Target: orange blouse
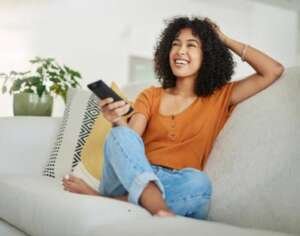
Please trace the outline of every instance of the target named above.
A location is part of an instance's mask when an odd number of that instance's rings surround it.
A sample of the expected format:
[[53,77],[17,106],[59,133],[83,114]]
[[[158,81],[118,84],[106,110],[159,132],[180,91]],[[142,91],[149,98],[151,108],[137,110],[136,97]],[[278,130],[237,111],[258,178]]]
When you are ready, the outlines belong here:
[[171,168],[178,169],[190,167],[202,170],[212,149],[214,141],[236,106],[236,105],[229,107],[229,102],[233,87],[236,82],[231,82],[224,85],[221,89],[215,90],[213,94],[207,98],[199,97],[187,108],[180,113],[173,116],[166,116],[159,113],[160,100],[164,91],[162,87],[150,87],[141,92],[135,101],[134,106],[135,113],[143,113],[147,119],[147,126],[142,137],[145,145],[145,152],[151,164],[165,166]]

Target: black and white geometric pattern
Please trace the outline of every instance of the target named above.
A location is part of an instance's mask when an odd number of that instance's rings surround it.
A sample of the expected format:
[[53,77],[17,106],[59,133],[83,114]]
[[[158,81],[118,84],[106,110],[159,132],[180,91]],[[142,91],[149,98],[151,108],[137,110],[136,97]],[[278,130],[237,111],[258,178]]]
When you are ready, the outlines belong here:
[[91,95],[88,101],[87,106],[84,113],[84,117],[82,122],[80,131],[74,154],[73,158],[72,167],[72,171],[78,164],[81,160],[81,152],[86,141],[86,139],[90,134],[90,132],[94,124],[100,113],[99,106],[98,108],[97,102],[98,100],[94,94],[91,94]]
[[70,110],[71,106],[71,101],[69,101],[66,105],[62,122],[60,127],[59,130],[56,142],[55,143],[49,159],[47,164],[43,171],[43,176],[47,176],[50,177],[55,178],[55,165],[58,153],[61,146],[67,124],[69,117]]

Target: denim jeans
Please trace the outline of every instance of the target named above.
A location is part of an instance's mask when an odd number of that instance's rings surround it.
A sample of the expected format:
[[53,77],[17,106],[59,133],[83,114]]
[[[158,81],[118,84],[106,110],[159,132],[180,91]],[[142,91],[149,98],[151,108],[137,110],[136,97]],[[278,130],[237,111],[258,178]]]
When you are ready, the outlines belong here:
[[212,186],[208,177],[204,172],[191,168],[185,168],[178,170],[174,170],[150,164],[145,154],[143,139],[133,130],[124,126],[119,126],[112,128],[106,139],[104,150],[104,158],[105,156],[102,178],[99,188],[100,194],[105,196],[112,197],[120,196],[128,194],[128,201],[135,204],[139,204],[139,199],[144,189],[152,180],[159,188],[167,205],[175,214],[200,219],[207,219],[212,190]]

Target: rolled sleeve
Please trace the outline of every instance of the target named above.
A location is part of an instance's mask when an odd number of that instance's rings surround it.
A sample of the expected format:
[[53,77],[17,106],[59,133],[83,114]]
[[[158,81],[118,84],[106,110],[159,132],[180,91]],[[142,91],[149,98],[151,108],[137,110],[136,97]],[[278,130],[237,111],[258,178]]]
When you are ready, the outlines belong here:
[[144,115],[148,121],[151,115],[151,109],[153,102],[153,94],[155,87],[152,86],[152,87],[146,89],[139,94],[133,105],[134,109],[134,114],[136,113],[140,113]]
[[218,116],[218,129],[217,127],[218,132],[222,129],[228,119],[234,110],[236,108],[237,104],[233,105],[230,105],[231,96],[233,91],[234,86],[236,85],[237,81],[233,81],[235,82],[226,83],[228,84],[224,85],[220,91],[218,96],[216,105],[219,113]]
[[237,81],[232,82],[228,83],[223,87],[223,88],[219,98],[220,102],[220,110],[222,114],[223,112],[222,116],[226,117],[230,116],[234,109],[235,109],[236,105],[230,105],[231,96],[233,91],[234,86],[236,85]]

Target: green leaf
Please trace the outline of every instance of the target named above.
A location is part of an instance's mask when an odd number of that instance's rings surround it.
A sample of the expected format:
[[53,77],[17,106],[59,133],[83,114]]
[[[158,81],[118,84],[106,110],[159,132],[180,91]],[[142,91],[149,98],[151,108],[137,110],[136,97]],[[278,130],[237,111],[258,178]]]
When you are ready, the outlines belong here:
[[63,82],[68,80],[66,80],[67,76],[64,71],[59,71],[59,75],[58,76],[63,83],[65,83]]
[[42,96],[43,92],[44,92],[46,87],[43,85],[38,85],[37,88],[37,93],[39,96],[40,98]]
[[46,58],[45,60],[48,65],[50,65],[53,61],[54,63],[54,58]]
[[14,71],[11,71],[10,74],[10,76],[13,76],[18,75],[18,72]]
[[37,73],[39,73],[41,76],[43,73],[43,67],[39,67],[36,69]]
[[11,88],[11,91],[19,91],[21,87],[21,86],[24,81],[20,79],[16,79],[18,80],[15,80]]
[[81,74],[79,72],[75,71],[72,72],[74,73],[72,73],[74,77],[81,78]]
[[53,71],[49,71],[47,72],[50,77],[56,77],[60,75],[56,72],[54,71]]
[[22,76],[26,76],[25,75],[31,72],[29,71],[25,71],[27,72],[22,72],[18,73]]
[[59,67],[57,65],[51,64],[51,66],[50,67],[55,70],[59,70]]
[[68,89],[64,90],[61,91],[61,97],[63,98],[65,105],[66,103],[67,93]]
[[54,83],[59,83],[61,81],[59,77],[52,77],[48,79]]
[[[75,87],[80,86],[77,80],[81,78],[81,74],[79,72],[72,69],[66,65],[60,65],[56,62],[54,58],[46,58],[36,57],[29,61],[35,65],[35,70],[28,76],[24,82],[25,86],[21,87],[20,90],[25,89],[27,85],[28,88],[41,95],[42,93],[51,92],[63,97],[66,96],[67,91],[69,87]],[[15,72],[14,76],[18,78],[24,77],[24,74],[19,74]],[[47,88],[45,84],[45,83],[47,83]],[[50,83],[48,86],[48,81]]]
[[50,91],[52,91],[56,94],[60,94],[59,93],[61,86],[58,84],[54,84],[50,87]]
[[65,65],[63,65],[63,68],[67,71],[65,72],[70,73],[71,71],[69,67]]
[[32,77],[27,77],[29,83],[33,85],[41,84],[42,82],[42,78],[39,76],[30,76]]
[[33,64],[38,63],[42,60],[40,57],[36,57],[33,59],[29,61]]

